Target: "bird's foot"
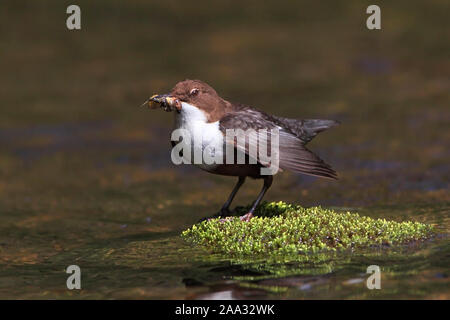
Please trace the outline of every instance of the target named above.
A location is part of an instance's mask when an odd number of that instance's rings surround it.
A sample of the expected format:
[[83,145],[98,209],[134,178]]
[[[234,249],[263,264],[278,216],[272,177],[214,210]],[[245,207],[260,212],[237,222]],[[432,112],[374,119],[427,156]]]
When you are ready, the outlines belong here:
[[242,216],[240,216],[240,220],[245,222],[249,222],[252,219],[253,215],[251,212],[249,213],[248,213]]
[[216,217],[220,218],[219,221],[223,223],[226,222],[230,221],[232,218],[231,216],[230,218],[231,210],[230,212],[229,208],[222,208],[216,215]]

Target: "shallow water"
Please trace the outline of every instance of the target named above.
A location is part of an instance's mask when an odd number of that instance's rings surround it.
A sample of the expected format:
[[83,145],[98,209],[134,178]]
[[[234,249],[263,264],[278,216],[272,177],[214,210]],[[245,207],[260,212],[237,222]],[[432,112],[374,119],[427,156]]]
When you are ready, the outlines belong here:
[[[180,232],[218,208],[234,180],[201,173],[190,167],[171,167],[168,163],[168,147],[158,142],[142,141],[108,141],[95,135],[113,135],[114,126],[88,124],[74,130],[51,127],[16,130],[13,136],[9,130],[0,131],[1,139],[7,140],[9,155],[2,157],[3,167],[16,174],[2,184],[1,220],[1,245],[0,298],[234,298],[446,298],[448,293],[448,264],[449,242],[446,235],[449,227],[448,203],[405,202],[401,204],[375,205],[347,208],[353,196],[323,196],[323,200],[314,200],[322,194],[332,194],[331,183],[309,178],[304,180],[289,174],[279,175],[267,199],[281,199],[309,204],[329,202],[333,208],[357,211],[364,215],[401,221],[414,220],[437,225],[438,236],[424,243],[397,247],[331,254],[314,254],[291,261],[268,261],[238,260],[210,253],[191,246],[180,238]],[[80,265],[82,272],[82,290],[78,292],[67,291],[65,268],[73,264]],[[366,285],[368,265],[379,265],[382,272],[382,290],[367,290]],[[249,203],[259,182],[250,182],[238,197],[236,204]],[[29,144],[32,139],[46,141],[45,145],[37,148]],[[378,166],[370,171],[374,175],[381,171]],[[157,153],[148,154],[151,150],[161,150]]]
[[[388,5],[393,20],[386,18],[384,31],[375,35],[360,27],[363,8],[359,1],[349,1],[346,5],[294,4],[282,9],[276,2],[258,3],[258,11],[248,9],[236,13],[233,4],[195,10],[189,5],[179,7],[136,1],[132,7],[113,1],[80,2],[87,28],[76,34],[54,26],[66,9],[44,0],[38,4],[19,5],[11,2],[0,15],[2,46],[0,85],[2,105],[0,114],[0,298],[12,299],[133,298],[230,298],[239,299],[262,298],[333,298],[416,298],[449,299],[450,136],[449,83],[447,78],[449,43],[449,28],[442,28],[448,3],[436,1],[432,7],[417,1],[415,6],[399,3]],[[340,178],[337,182],[286,173],[278,174],[265,200],[294,202],[307,206],[317,205],[400,221],[411,220],[437,225],[438,235],[426,242],[396,247],[304,256],[292,261],[239,260],[206,252],[183,241],[179,233],[200,219],[217,212],[236,181],[231,178],[210,175],[188,166],[175,166],[170,163],[169,137],[172,119],[171,114],[137,108],[151,94],[168,90],[177,81],[189,77],[207,80],[224,96],[283,116],[339,119],[342,126],[320,134],[309,146],[337,170]],[[82,272],[82,291],[67,290],[65,267],[79,265]],[[248,181],[237,196],[235,206],[252,202],[260,187],[260,181]],[[381,290],[368,290],[366,284],[368,265],[381,266]],[[18,22],[26,20],[39,27],[31,29]],[[193,19],[185,20],[186,11]]]

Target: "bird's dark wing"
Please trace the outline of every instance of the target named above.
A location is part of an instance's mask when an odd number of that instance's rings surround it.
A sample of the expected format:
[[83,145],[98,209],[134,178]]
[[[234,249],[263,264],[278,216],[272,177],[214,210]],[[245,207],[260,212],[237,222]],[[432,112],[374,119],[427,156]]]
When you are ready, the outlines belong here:
[[[272,139],[271,130],[278,134],[279,140],[279,168],[288,170],[299,173],[335,179],[337,178],[336,172],[327,164],[317,156],[305,147],[305,141],[303,141],[287,128],[283,127],[276,118],[258,110],[250,107],[243,107],[227,114],[219,120],[220,129],[226,137],[225,141],[227,145],[232,146],[248,155],[256,154],[249,151],[256,150],[257,146],[266,145],[269,150],[269,155],[274,151],[270,149]],[[228,129],[241,129],[246,139],[246,144],[238,143],[237,139],[226,134]],[[265,160],[258,157],[256,161],[264,166],[269,166]],[[252,134],[250,129],[257,130],[257,134]]]

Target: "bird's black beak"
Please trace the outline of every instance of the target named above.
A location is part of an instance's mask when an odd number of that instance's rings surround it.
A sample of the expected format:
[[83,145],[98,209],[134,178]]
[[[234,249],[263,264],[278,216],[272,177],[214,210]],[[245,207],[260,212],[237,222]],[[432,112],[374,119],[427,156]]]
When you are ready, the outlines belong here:
[[180,101],[176,98],[168,94],[159,95],[155,94],[146,101],[140,106],[146,106],[150,108],[151,109],[155,109],[159,107],[163,108],[164,110],[169,112],[175,110],[179,112],[181,111],[182,106]]

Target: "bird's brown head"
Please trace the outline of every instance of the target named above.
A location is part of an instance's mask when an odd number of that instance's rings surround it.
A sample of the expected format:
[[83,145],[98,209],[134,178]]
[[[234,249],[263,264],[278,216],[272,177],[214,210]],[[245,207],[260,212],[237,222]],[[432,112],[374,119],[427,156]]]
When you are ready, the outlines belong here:
[[187,79],[177,83],[170,92],[169,94],[161,95],[155,95],[148,100],[148,103],[151,108],[155,107],[155,103],[160,104],[167,111],[178,110],[176,111],[181,112],[183,102],[194,106],[205,112],[209,121],[216,121],[226,110],[229,105],[229,103],[220,97],[212,87],[205,83],[199,80],[193,80]]

